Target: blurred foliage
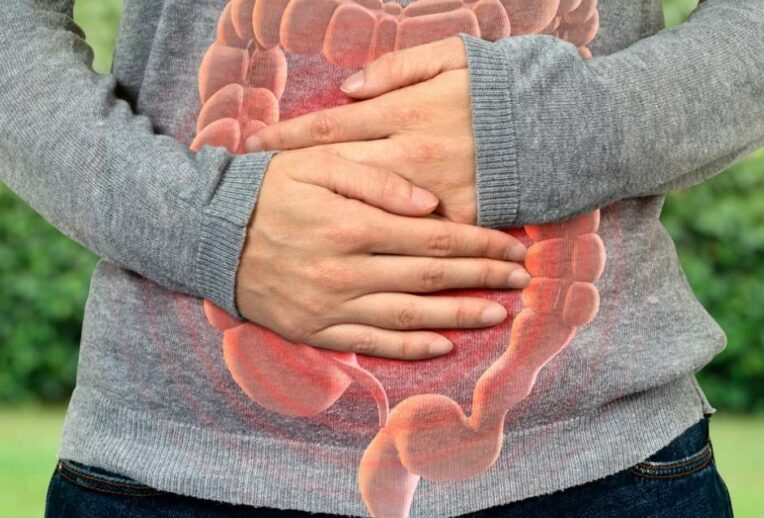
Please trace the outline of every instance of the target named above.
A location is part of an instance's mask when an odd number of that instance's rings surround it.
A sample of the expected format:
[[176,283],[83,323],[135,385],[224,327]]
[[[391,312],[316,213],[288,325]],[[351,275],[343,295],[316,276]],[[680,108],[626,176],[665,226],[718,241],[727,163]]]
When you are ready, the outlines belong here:
[[764,410],[764,272],[764,157],[764,149],[712,179],[687,191],[672,193],[665,206],[662,221],[674,238],[684,270],[698,298],[726,332],[729,346],[698,376],[711,402],[721,407],[737,410]]
[[[686,191],[673,193],[668,197],[661,219],[674,239],[683,268],[697,297],[725,331],[729,345],[697,376],[710,401],[717,407],[737,411],[752,411],[764,413],[764,293],[764,175],[764,148],[712,179]],[[664,0],[664,14],[667,26],[674,26],[683,22],[697,5],[697,0]]]
[[0,401],[15,400],[31,396],[46,400],[61,400],[67,398],[73,386],[83,307],[87,293],[88,279],[96,260],[94,256],[60,234],[0,184],[0,295],[0,392]]
[[93,48],[95,52],[93,67],[98,73],[106,73],[110,71],[116,33],[122,9],[122,0],[75,0],[74,17],[78,24],[86,30],[87,41]]
[[670,28],[684,22],[698,4],[698,0],[663,0],[664,17],[666,25]]
[[[32,399],[47,401],[63,401],[68,399],[74,385],[83,309],[87,297],[88,281],[97,259],[94,255],[60,234],[11,192],[0,181],[0,316],[0,401],[18,401]],[[95,50],[94,68],[100,72],[107,72],[110,67],[116,29],[121,11],[121,0],[76,0],[75,17],[86,30],[88,40]]]
[[[684,192],[671,194],[666,204],[663,220],[674,238],[688,278],[698,297],[727,333],[730,345],[700,374],[701,382],[713,403],[720,408],[764,411],[764,297],[764,202],[764,154],[764,149],[706,183]],[[0,401],[35,399],[50,401],[65,400],[73,386],[82,313],[87,294],[88,279],[97,258],[59,234],[0,183],[0,350]],[[100,72],[108,72],[121,5],[120,0],[77,0],[75,14],[95,49],[94,67]],[[667,0],[665,13],[668,26],[681,23],[698,0]]]

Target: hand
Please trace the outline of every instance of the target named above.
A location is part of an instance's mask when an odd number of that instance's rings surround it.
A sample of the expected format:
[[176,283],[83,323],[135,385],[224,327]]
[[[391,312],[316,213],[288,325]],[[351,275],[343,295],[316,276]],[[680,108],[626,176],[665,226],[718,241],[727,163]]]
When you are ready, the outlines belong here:
[[438,203],[437,198],[387,170],[351,162],[336,155],[314,148],[275,154],[266,172],[248,233],[237,278],[237,304],[244,317],[292,341],[317,347],[399,359],[421,359],[447,353],[453,345],[442,335],[420,329],[488,327],[504,320],[508,314],[501,305],[479,297],[427,297],[414,294],[455,288],[520,289],[530,281],[523,267],[513,262],[523,260],[526,251],[521,243],[504,232],[427,217]]
[[453,37],[436,42],[384,55],[344,82],[343,90],[352,97],[366,100],[352,104],[316,112],[266,127],[248,140],[245,147],[247,151],[296,149],[316,146],[349,160],[393,171],[439,197],[440,205],[435,211],[453,221],[476,224],[476,176],[468,75],[465,50],[461,38]]

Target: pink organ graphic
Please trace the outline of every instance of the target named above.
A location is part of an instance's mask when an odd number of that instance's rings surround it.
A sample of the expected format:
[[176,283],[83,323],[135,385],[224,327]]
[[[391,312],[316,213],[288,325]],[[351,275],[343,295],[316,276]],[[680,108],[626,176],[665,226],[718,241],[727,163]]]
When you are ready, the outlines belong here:
[[[521,294],[522,310],[499,326],[499,334],[483,330],[467,330],[450,333],[455,349],[448,357],[419,363],[419,369],[436,371],[450,361],[459,361],[460,350],[474,336],[500,337],[500,355],[478,378],[472,393],[470,416],[452,398],[433,392],[402,394],[401,401],[390,410],[390,398],[381,379],[386,360],[372,359],[295,344],[256,324],[239,321],[205,300],[205,310],[209,322],[224,333],[223,356],[232,377],[249,398],[269,410],[291,416],[314,416],[333,406],[355,380],[376,403],[379,428],[361,458],[358,473],[359,491],[371,516],[395,518],[408,516],[420,477],[433,481],[449,481],[473,477],[489,469],[501,452],[506,412],[529,394],[540,370],[571,342],[578,328],[594,320],[599,308],[599,293],[594,284],[604,271],[606,252],[599,234],[599,210],[564,222],[508,230],[530,244],[525,265],[533,280]],[[197,119],[197,135],[191,146],[195,151],[206,145],[223,147],[235,154],[246,153],[246,140],[264,127],[279,121],[287,110],[293,114],[344,102],[337,91],[327,98],[313,91],[314,97],[293,95],[305,106],[282,102],[289,81],[302,81],[311,70],[289,70],[287,56],[321,56],[327,65],[349,72],[388,52],[434,41],[462,32],[492,41],[514,35],[544,33],[574,43],[583,58],[591,57],[587,47],[600,27],[596,0],[415,0],[404,6],[379,0],[231,0],[221,13],[215,40],[202,61],[198,79],[202,108]],[[470,292],[511,306],[511,297],[500,289]]]

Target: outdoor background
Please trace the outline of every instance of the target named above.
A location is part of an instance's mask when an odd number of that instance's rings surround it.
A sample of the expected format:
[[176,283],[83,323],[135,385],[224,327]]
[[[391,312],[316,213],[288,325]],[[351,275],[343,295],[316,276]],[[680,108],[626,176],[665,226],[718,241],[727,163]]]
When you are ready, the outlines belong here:
[[[46,486],[54,465],[65,404],[74,384],[81,319],[95,257],[57,232],[0,183],[0,516],[13,517],[42,516]],[[712,432],[719,468],[730,488],[737,517],[761,516],[764,508],[764,285],[764,149],[702,185],[670,196],[662,218],[677,244],[682,263],[695,293],[728,334],[729,345],[699,376],[710,401],[720,410],[713,419]],[[94,69],[108,73],[122,0],[76,0],[76,16],[95,52]],[[698,0],[664,0],[668,25],[681,24]]]

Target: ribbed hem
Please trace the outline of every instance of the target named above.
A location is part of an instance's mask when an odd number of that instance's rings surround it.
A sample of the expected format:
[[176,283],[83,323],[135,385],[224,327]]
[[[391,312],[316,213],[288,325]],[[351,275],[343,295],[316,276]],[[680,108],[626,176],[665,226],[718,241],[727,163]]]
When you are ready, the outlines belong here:
[[197,289],[207,298],[236,317],[242,319],[235,302],[235,287],[236,275],[249,221],[257,199],[264,174],[274,153],[257,153],[234,157],[223,175],[220,183],[209,204],[203,211],[202,233],[197,257],[196,274]]
[[516,137],[507,58],[499,46],[475,37],[460,33],[466,49],[470,81],[473,134],[475,143],[478,225],[491,228],[505,228],[514,226],[519,208],[519,181],[517,169]]
[[[132,411],[96,392],[79,386],[73,394],[64,428],[60,457],[114,471],[156,488],[193,497],[249,505],[358,516],[369,516],[357,489],[357,469],[362,450],[279,439],[256,428],[245,434],[216,430],[213,423],[204,427],[164,420],[160,410]],[[582,416],[531,429],[514,430],[506,434],[501,454],[494,466],[479,476],[457,482],[419,482],[410,517],[434,518],[456,516],[586,483],[623,470],[652,455],[702,418],[705,406],[697,391],[692,375],[663,386],[622,398]]]

